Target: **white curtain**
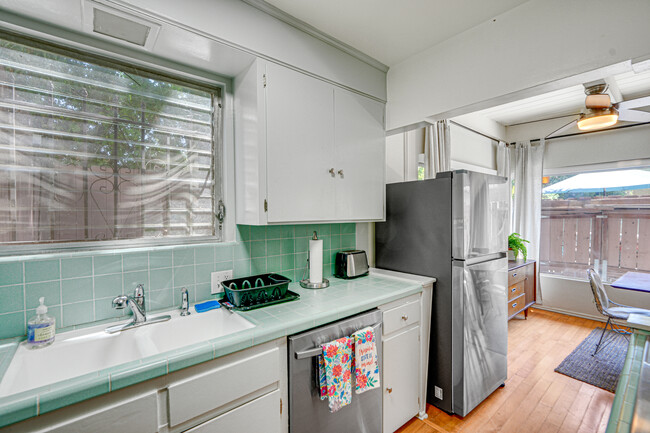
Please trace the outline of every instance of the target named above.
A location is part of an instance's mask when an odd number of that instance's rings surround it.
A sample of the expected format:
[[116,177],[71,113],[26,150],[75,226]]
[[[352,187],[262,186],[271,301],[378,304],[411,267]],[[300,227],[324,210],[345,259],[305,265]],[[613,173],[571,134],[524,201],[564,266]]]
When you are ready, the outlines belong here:
[[[511,232],[519,233],[523,238],[531,241],[527,246],[528,258],[538,260],[539,254],[541,219],[541,199],[543,164],[543,160],[545,148],[545,142],[542,138],[539,142],[535,143],[528,141],[516,143],[508,146],[499,144],[497,156],[498,173],[502,175],[508,174],[509,179],[513,180],[513,188],[514,192],[511,202]],[[541,302],[540,284],[537,284],[538,291],[537,300]]]
[[442,120],[426,127],[425,136],[424,152],[425,158],[425,179],[435,178],[437,173],[451,170],[451,163],[450,156],[451,152],[450,143],[450,134],[449,125],[447,120]]

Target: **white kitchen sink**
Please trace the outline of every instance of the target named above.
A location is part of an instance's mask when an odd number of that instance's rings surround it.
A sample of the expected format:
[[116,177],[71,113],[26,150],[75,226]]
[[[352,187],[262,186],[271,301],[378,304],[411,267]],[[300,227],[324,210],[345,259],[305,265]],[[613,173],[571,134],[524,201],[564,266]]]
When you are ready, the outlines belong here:
[[105,332],[107,325],[100,325],[80,330],[67,332],[56,336],[56,340],[51,346],[39,349],[30,350],[24,344],[20,344],[0,384],[0,397],[9,395],[58,382],[162,353],[221,337],[254,327],[255,325],[237,314],[231,313],[222,308],[202,313],[193,312],[190,316],[181,317],[178,310],[156,314],[150,314],[149,318],[168,313],[172,316],[171,320],[138,327],[111,334]]

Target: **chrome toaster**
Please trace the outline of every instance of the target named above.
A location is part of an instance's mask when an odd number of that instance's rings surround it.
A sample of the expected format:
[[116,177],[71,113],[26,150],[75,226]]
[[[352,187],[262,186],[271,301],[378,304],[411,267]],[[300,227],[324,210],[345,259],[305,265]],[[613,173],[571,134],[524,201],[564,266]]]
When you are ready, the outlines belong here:
[[362,250],[349,250],[345,251],[337,252],[335,259],[335,276],[339,278],[349,279],[364,276],[369,274],[369,267],[366,252]]

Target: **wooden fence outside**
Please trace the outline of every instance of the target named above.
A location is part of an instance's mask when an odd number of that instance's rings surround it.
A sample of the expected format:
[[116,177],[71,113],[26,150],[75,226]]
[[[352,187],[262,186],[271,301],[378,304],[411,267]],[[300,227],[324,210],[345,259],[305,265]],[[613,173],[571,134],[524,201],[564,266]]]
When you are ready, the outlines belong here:
[[650,196],[595,198],[564,200],[542,200],[542,211],[540,253],[541,271],[585,278],[585,270],[592,265],[602,271],[603,261],[606,261],[607,280],[612,280],[629,271],[641,271],[650,272]]

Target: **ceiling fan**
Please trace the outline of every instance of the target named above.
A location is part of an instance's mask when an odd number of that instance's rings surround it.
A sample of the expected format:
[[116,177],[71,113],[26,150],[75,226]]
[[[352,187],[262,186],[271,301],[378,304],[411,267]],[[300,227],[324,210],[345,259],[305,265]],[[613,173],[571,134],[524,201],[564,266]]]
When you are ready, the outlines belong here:
[[650,105],[650,96],[643,97],[626,101],[622,101],[617,103],[612,103],[610,95],[606,93],[609,86],[605,83],[592,84],[594,85],[585,86],[585,104],[586,110],[579,114],[579,118],[563,126],[559,129],[550,134],[547,138],[577,126],[582,131],[593,131],[609,127],[615,125],[619,121],[623,121],[643,123],[650,122],[650,112],[640,111],[634,109]]

